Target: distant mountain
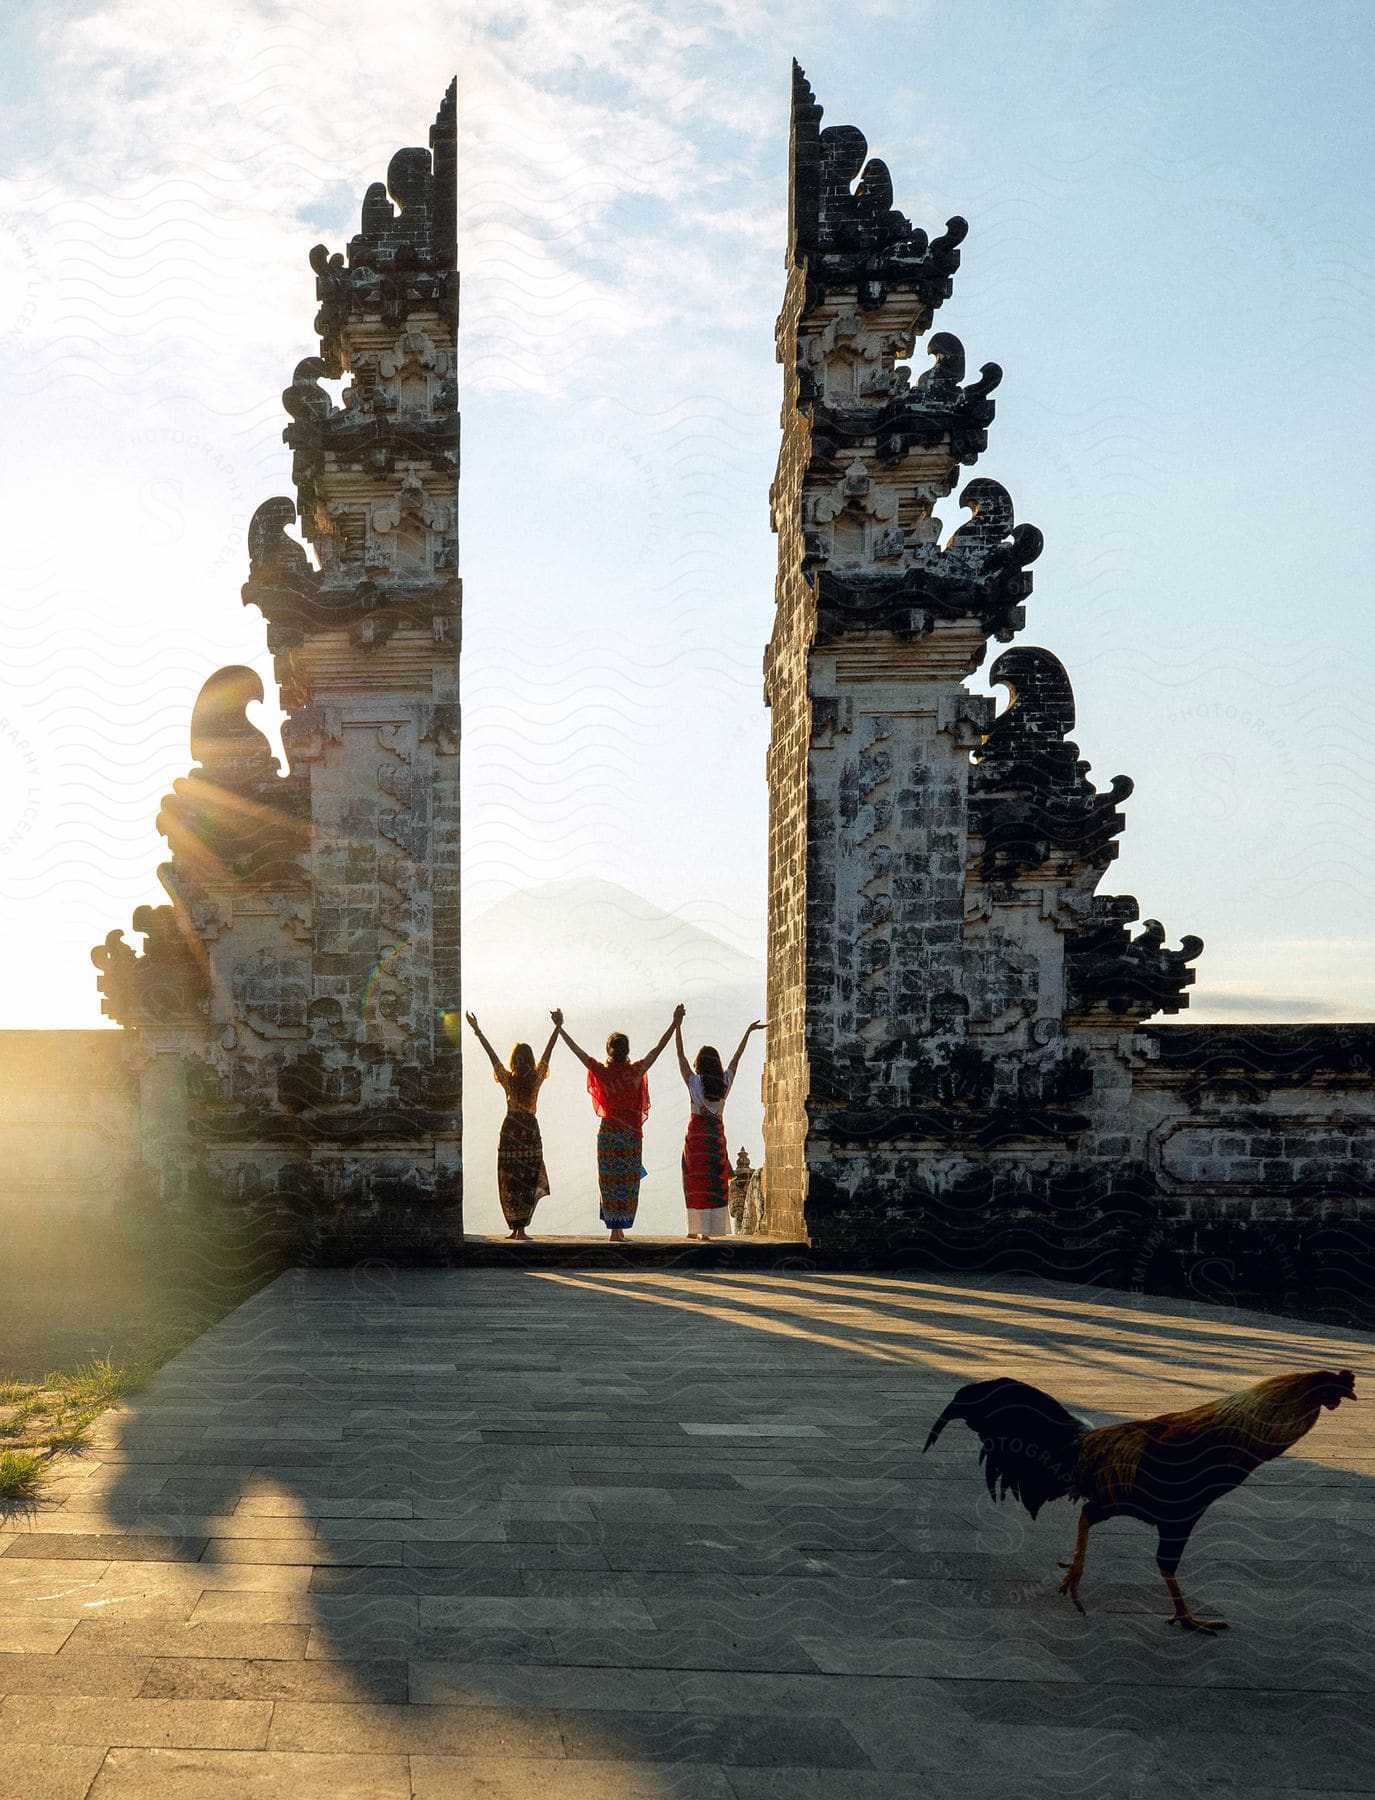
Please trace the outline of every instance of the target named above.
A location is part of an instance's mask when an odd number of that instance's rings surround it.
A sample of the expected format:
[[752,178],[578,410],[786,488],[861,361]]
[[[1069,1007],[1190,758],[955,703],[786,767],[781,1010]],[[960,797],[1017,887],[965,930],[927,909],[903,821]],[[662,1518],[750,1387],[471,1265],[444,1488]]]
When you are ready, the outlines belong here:
[[[765,963],[615,883],[566,879],[516,893],[464,922],[464,1007],[477,1013],[488,1037],[503,1055],[521,1038],[539,1052],[548,1036],[550,1008],[562,1006],[569,1031],[591,1054],[601,1055],[609,1030],[625,1030],[636,1056],[651,1047],[680,999],[689,1010],[685,1032],[690,1057],[702,1042],[712,1042],[728,1057],[750,1019],[764,1016]],[[532,1231],[549,1234],[598,1232],[595,1157],[596,1125],[581,1064],[560,1046],[539,1107],[552,1193],[540,1206]],[[650,1077],[652,1108],[646,1131],[644,1183],[637,1229],[660,1234],[686,1231],[678,1161],[687,1119],[687,1100],[670,1043]],[[465,1026],[465,1213],[468,1230],[503,1230],[495,1184],[495,1147],[505,1104],[480,1047]],[[757,1163],[762,1157],[762,1039],[752,1038],[726,1117],[732,1159],[742,1142]]]

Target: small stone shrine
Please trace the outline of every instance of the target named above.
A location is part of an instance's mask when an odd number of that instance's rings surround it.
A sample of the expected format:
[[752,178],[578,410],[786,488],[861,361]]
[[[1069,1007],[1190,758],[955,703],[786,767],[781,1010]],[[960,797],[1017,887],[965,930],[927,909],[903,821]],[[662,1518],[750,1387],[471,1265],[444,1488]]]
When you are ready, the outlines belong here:
[[[427,1245],[461,1229],[458,487],[455,87],[449,87],[424,148],[402,148],[363,199],[361,228],[342,255],[314,249],[319,354],[300,361],[283,396],[296,498],[269,498],[252,517],[244,601],[262,610],[284,711],[285,773],[245,711],[264,689],[251,669],[225,668],[205,682],[190,725],[192,767],[165,799],[158,822],[172,853],[159,872],[169,903],[136,911],[137,953],[116,929],[94,953],[105,1012],[125,1027],[139,1094],[145,1188],[171,1208],[226,1201],[305,1225],[308,1233]],[[287,528],[296,522],[313,556]]]
[[[1184,935],[1175,947],[1132,898],[1097,891],[1115,854],[1131,780],[1095,784],[1077,746],[1071,681],[1051,651],[1021,644],[1000,651],[988,674],[1008,694],[1004,710],[964,686],[993,641],[1010,645],[1023,629],[1042,537],[995,479],[964,474],[984,455],[1002,371],[989,361],[971,375],[960,339],[931,325],[952,287],[968,225],[956,217],[931,239],[894,208],[890,175],[854,127],[822,127],[822,109],[794,64],[787,285],[776,335],[784,382],[781,451],[770,503],[779,546],[775,626],[765,659],[770,788],[766,1230],[834,1252],[877,1257],[912,1251],[943,1261],[1010,1255],[1089,1269],[1149,1259],[1154,1243],[1222,1247],[1269,1221],[1328,1229],[1349,1244],[1375,1213],[1375,1028],[1146,1025],[1186,1007],[1202,940]],[[954,493],[967,519],[947,534],[934,510]]]

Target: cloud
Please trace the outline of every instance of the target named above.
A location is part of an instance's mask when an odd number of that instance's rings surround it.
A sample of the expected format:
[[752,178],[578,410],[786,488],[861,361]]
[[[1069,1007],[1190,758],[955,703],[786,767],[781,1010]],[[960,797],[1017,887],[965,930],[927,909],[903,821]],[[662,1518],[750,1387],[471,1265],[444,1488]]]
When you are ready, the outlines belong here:
[[1187,1015],[1183,1015],[1180,1022],[1188,1023],[1190,1019],[1213,1020],[1279,1019],[1298,1022],[1337,1018],[1343,1009],[1330,1000],[1308,994],[1296,995],[1260,990],[1234,989],[1214,986],[1191,998]]
[[[422,138],[450,68],[460,80],[460,235],[465,286],[465,386],[569,392],[652,375],[657,345],[690,317],[700,326],[702,298],[739,289],[742,251],[772,280],[783,213],[776,144],[784,123],[786,62],[780,51],[772,104],[753,104],[746,72],[802,9],[702,2],[684,19],[658,3],[572,5],[536,0],[457,12],[436,0],[386,7],[369,0],[312,8],[249,0],[207,18],[172,0],[118,0],[75,16],[45,15],[35,65],[48,109],[68,112],[60,153],[24,167],[22,144],[12,144],[0,212],[29,216],[51,236],[44,270],[54,289],[43,356],[30,370],[45,380],[167,382],[232,410],[236,381],[283,382],[309,331],[314,289],[303,256],[316,232],[336,245],[355,230],[359,198],[399,144]],[[765,201],[753,161],[767,144],[769,184]]]

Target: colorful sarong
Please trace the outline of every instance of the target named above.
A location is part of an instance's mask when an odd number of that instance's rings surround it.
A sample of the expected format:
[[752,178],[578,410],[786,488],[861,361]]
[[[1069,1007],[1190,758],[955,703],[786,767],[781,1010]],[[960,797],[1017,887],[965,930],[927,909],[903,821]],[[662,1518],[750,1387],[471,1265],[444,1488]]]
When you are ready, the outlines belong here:
[[538,1200],[550,1191],[542,1150],[542,1139],[537,1119],[533,1113],[510,1110],[503,1121],[497,1150],[497,1171],[500,1202],[505,1222],[513,1229],[527,1227],[534,1214]]
[[640,1184],[644,1174],[642,1163],[643,1138],[641,1132],[619,1129],[604,1122],[598,1131],[597,1150],[601,1222],[610,1229],[626,1229],[634,1225],[638,1203]]
[[[718,1115],[694,1113],[689,1122],[681,1163],[685,1200],[689,1215],[700,1215],[728,1208],[731,1175],[723,1119]],[[696,1230],[707,1230],[711,1228],[699,1220],[693,1222]]]

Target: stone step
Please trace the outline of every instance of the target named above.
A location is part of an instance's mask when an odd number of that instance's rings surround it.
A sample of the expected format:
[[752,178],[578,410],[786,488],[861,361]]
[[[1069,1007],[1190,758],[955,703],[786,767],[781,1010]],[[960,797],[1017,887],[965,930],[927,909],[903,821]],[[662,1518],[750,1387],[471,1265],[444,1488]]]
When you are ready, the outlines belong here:
[[815,1258],[805,1242],[754,1236],[721,1238],[702,1243],[674,1237],[641,1236],[628,1238],[624,1244],[612,1245],[603,1234],[596,1236],[553,1236],[517,1243],[498,1236],[468,1235],[453,1252],[453,1261],[466,1267],[563,1268],[597,1268],[760,1269],[786,1265],[792,1268],[815,1268]]

